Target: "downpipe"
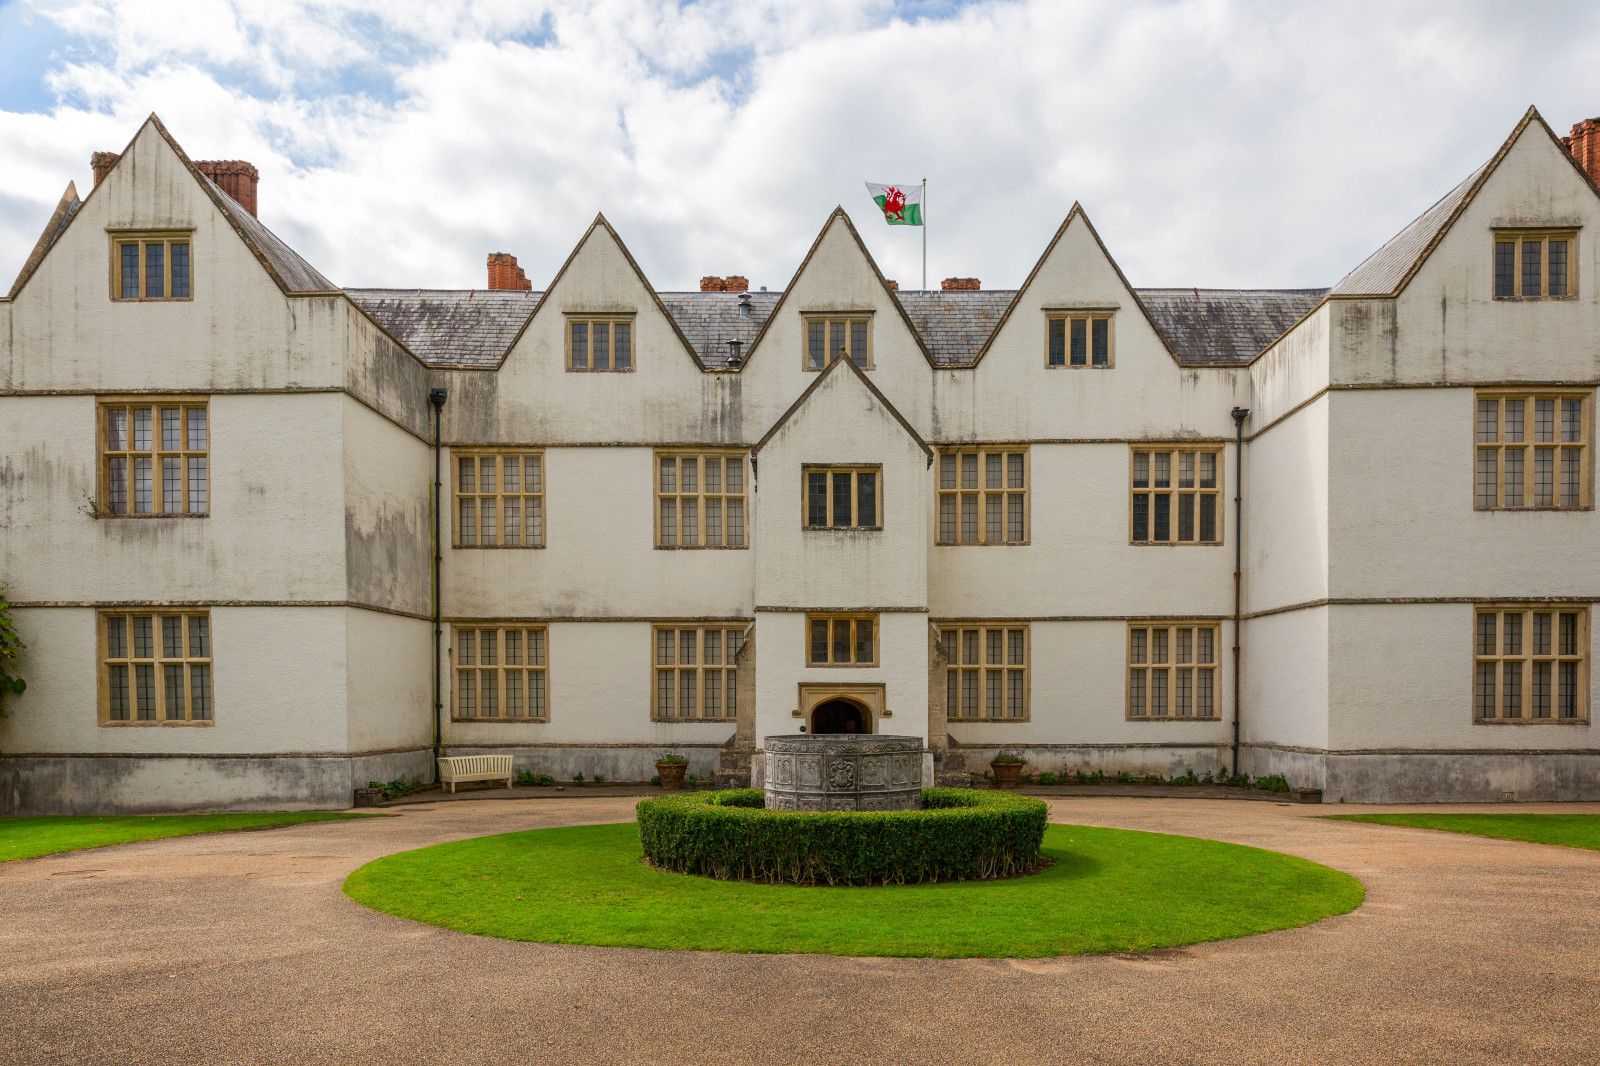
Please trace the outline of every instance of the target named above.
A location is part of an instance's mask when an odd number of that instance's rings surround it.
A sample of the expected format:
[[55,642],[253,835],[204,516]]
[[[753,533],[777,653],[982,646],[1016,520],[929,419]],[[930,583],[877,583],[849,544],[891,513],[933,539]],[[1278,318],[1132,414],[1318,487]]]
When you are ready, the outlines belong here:
[[1232,699],[1233,705],[1231,775],[1237,777],[1240,770],[1241,725],[1242,595],[1242,548],[1243,536],[1242,513],[1243,465],[1243,425],[1250,413],[1249,409],[1234,406],[1231,413],[1236,429],[1235,456],[1234,536],[1235,544],[1235,564],[1233,575]]
[[427,395],[433,410],[433,437],[434,473],[431,500],[433,514],[432,531],[433,556],[432,560],[431,617],[433,629],[433,660],[432,683],[433,705],[433,767],[437,778],[439,762],[442,752],[442,690],[441,667],[442,625],[442,491],[441,436],[442,409],[448,397],[448,389],[434,388]]

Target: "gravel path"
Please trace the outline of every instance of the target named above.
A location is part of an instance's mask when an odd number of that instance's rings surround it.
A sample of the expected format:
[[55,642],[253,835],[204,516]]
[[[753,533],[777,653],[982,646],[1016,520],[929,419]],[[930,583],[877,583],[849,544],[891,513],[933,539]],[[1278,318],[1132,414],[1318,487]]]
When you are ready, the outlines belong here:
[[[398,807],[391,818],[174,839],[0,865],[0,1061],[8,1063],[570,1063],[1012,1063],[1103,1061],[1183,1063],[1482,1062],[1600,1062],[1600,853],[1409,829],[1316,820],[1314,814],[1381,809],[1162,799],[1074,798],[1053,800],[1054,820],[1197,835],[1283,850],[1350,871],[1369,888],[1358,911],[1295,930],[1147,955],[1028,960],[901,960],[677,953],[512,943],[455,934],[364,910],[341,895],[342,878],[373,857],[429,843],[540,826],[629,820],[630,798],[556,798],[522,802],[464,800]],[[1600,812],[1600,803],[1518,809]]]

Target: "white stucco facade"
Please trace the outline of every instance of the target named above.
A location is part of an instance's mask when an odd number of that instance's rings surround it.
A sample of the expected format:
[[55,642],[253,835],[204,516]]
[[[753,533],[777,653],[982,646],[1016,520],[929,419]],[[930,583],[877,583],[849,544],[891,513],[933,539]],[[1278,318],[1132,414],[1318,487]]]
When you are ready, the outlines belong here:
[[[660,753],[683,752],[697,775],[760,779],[762,737],[820,726],[814,710],[831,697],[854,703],[870,731],[922,738],[931,780],[982,768],[995,750],[1021,750],[1035,770],[1277,773],[1334,801],[1600,797],[1591,609],[1600,526],[1592,505],[1600,316],[1600,197],[1533,113],[1412,248],[1406,233],[1377,255],[1407,262],[1382,292],[1347,281],[1306,297],[1257,344],[1162,313],[1154,290],[1134,290],[1076,206],[1014,294],[898,294],[842,211],[831,216],[783,293],[657,294],[609,224],[596,219],[541,293],[384,295],[336,289],[221,197],[153,120],[54,230],[0,309],[0,578],[23,636],[26,690],[0,722],[0,811],[73,811],[338,806],[370,778],[432,778],[434,752],[507,751],[532,772],[644,781]],[[1475,509],[1474,430],[1478,392],[1522,388],[1585,398],[1586,506],[1563,510]],[[1474,619],[1490,603],[1582,614],[1581,713],[1512,724],[1474,714]],[[104,507],[101,405],[203,402],[210,426],[205,515],[117,516]],[[199,723],[108,721],[104,616],[204,612],[211,627],[212,717]],[[516,547],[464,544],[457,532],[459,458],[499,452],[539,456],[543,543]],[[1216,536],[1191,543],[1144,544],[1131,532],[1133,456],[1147,450],[1214,455]],[[665,453],[730,457],[741,473],[742,543],[708,548],[662,544],[657,465]],[[941,543],[941,457],[959,449],[1021,456],[1024,534],[983,543]],[[467,630],[541,632],[543,715],[485,714],[457,693]],[[1207,699],[1161,715],[1135,712],[1129,658],[1147,630],[1213,633]],[[664,713],[658,626],[742,634],[711,719]],[[193,298],[135,303],[111,298],[111,241],[130,232],[188,234],[193,255]],[[1507,230],[1573,233],[1572,297],[1519,301],[1494,298],[1492,235]],[[974,714],[948,704],[943,631],[1023,634],[996,679]],[[806,467],[876,470],[878,520],[865,529],[808,528]],[[632,365],[626,373],[576,372],[568,365],[569,324],[588,315],[628,322]],[[808,369],[808,315],[868,322],[872,363]],[[1051,319],[1110,316],[1110,366],[1049,366]],[[811,663],[810,616],[870,618],[873,662]],[[501,308],[501,334],[438,323],[478,303]],[[1213,297],[1238,315],[1262,301],[1233,292]]]

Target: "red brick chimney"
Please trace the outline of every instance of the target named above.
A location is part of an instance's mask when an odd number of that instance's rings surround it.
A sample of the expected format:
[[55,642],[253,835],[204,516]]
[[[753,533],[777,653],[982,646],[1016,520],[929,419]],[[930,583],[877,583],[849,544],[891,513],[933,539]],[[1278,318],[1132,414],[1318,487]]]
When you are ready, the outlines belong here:
[[[194,161],[196,169],[242,206],[253,216],[257,216],[257,195],[259,183],[259,172],[255,166],[245,161],[235,160]],[[98,186],[120,159],[119,152],[99,151],[92,154],[91,161],[95,186]]]
[[889,290],[894,291],[898,291],[899,288],[898,281],[894,279],[886,279],[886,285]]
[[259,182],[259,172],[253,164],[239,160],[225,160],[201,161],[197,160],[194,165],[205,176],[218,186],[222,191],[244,207],[253,216],[257,216],[257,193]]
[[91,165],[93,172],[94,185],[97,187],[119,160],[120,154],[115,152],[105,151],[97,151],[91,155]]
[[721,291],[737,293],[747,292],[749,289],[749,282],[748,278],[743,276],[731,275],[723,278],[723,287]]
[[981,291],[981,284],[979,278],[960,278],[952,277],[941,280],[941,289],[945,291]]
[[1584,119],[1573,126],[1570,135],[1562,139],[1562,143],[1592,180],[1600,184],[1600,117]]
[[498,291],[532,291],[532,286],[523,269],[518,264],[516,257],[508,253],[496,252],[489,254],[487,258],[488,289]]
[[721,277],[713,276],[703,276],[700,280],[700,291],[705,292],[719,292],[724,291],[724,281]]

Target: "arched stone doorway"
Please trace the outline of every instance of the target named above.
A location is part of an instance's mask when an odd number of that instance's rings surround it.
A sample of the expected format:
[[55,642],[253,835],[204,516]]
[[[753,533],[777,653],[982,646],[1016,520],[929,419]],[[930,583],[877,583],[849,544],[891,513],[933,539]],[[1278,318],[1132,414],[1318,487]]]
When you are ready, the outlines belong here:
[[811,715],[811,734],[859,734],[870,733],[870,714],[858,701],[842,698],[831,698],[817,705]]

